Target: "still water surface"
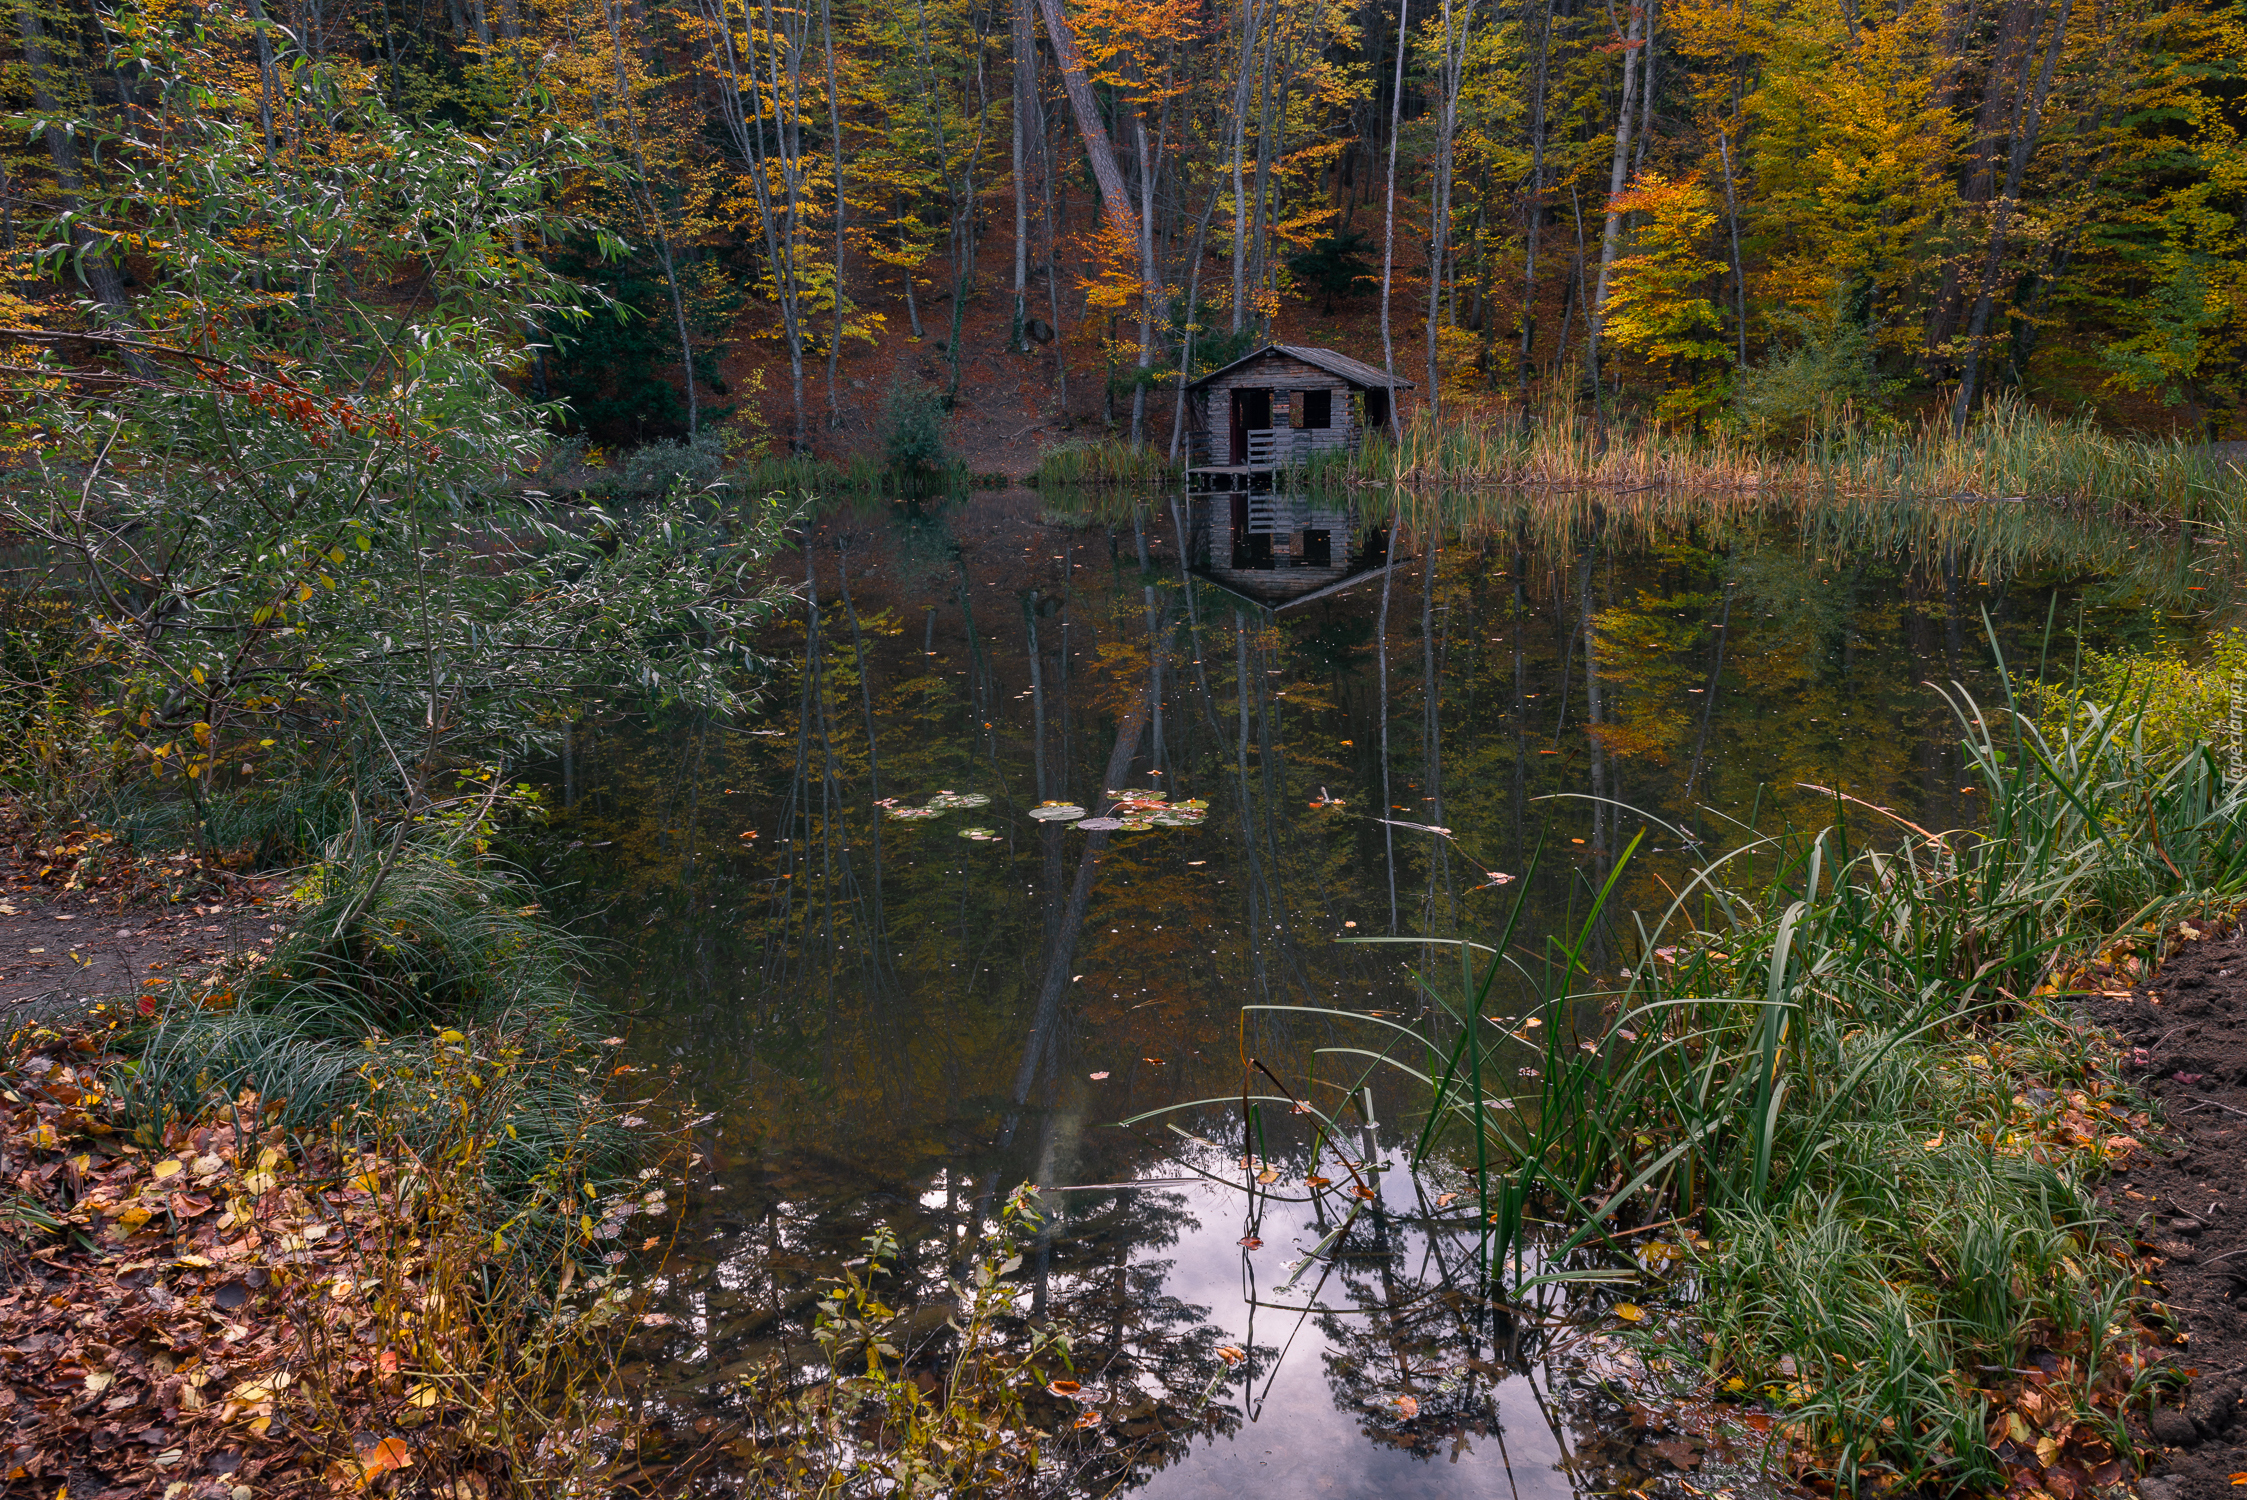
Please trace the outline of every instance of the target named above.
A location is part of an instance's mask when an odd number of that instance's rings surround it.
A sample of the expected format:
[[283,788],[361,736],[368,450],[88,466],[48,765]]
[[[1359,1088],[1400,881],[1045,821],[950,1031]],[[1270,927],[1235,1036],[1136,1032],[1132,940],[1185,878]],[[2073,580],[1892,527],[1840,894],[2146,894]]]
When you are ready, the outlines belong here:
[[[1624,1368],[1618,1344],[1566,1321],[1602,1311],[1600,1295],[1550,1300],[1544,1321],[1504,1318],[1476,1295],[1474,1235],[1441,1197],[1455,1170],[1403,1171],[1417,1100],[1343,1093],[1366,1028],[1301,1006],[1414,1021],[1427,1011],[1413,971],[1447,974],[1441,949],[1344,943],[1365,936],[1493,937],[1537,855],[1518,946],[1534,950],[1623,863],[1614,911],[1660,911],[1680,866],[1757,828],[1830,822],[1833,787],[1935,828],[1972,821],[1951,714],[1930,682],[2002,702],[1992,642],[2021,675],[2064,670],[2081,649],[2192,631],[2214,578],[2189,537],[2145,535],[2014,506],[1875,507],[1809,520],[1735,500],[1449,497],[1396,522],[1353,516],[1380,567],[1285,610],[1194,572],[1195,512],[1167,497],[1097,513],[1017,491],[934,512],[831,512],[775,565],[803,601],[766,645],[776,667],[761,717],[743,726],[587,712],[552,780],[562,815],[544,869],[605,943],[604,996],[629,1017],[639,1061],[676,1069],[701,1108],[712,1175],[668,1269],[677,1329],[631,1374],[721,1438],[736,1380],[766,1357],[805,1350],[811,1297],[877,1223],[905,1243],[893,1300],[937,1329],[944,1279],[1013,1185],[1038,1182],[1055,1217],[1022,1268],[1031,1302],[1078,1327],[1086,1383],[1110,1394],[1111,1424],[1069,1463],[1079,1493],[1564,1497],[1656,1482],[1682,1457],[1704,1491],[1759,1492],[1753,1477],[1634,1427],[1602,1376]],[[1324,1261],[1298,1264],[1336,1221],[1326,1203],[1275,1201],[1252,1223],[1239,1185],[1244,1048],[1348,1126],[1356,1160],[1387,1163],[1380,1203]],[[1125,787],[1208,803],[1198,826],[1094,834],[1028,816],[1042,802],[1101,809]],[[990,800],[913,822],[882,815],[946,790]],[[1599,935],[1595,968],[1633,961],[1627,916]],[[1304,1140],[1260,1145],[1300,1183]],[[1251,1354],[1204,1400],[1222,1343]],[[1125,1128],[1119,1121],[1191,1101],[1215,1101]]]

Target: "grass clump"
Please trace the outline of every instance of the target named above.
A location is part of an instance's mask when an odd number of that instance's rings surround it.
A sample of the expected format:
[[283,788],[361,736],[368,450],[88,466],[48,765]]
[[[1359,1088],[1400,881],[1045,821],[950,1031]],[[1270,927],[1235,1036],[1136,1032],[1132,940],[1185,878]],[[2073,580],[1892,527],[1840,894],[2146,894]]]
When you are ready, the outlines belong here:
[[[1754,836],[1679,882],[1670,908],[1643,920],[1620,987],[1597,983],[1593,958],[1624,857],[1579,924],[1533,953],[1461,942],[1462,983],[1430,986],[1450,1016],[1433,1034],[1385,1021],[1381,1049],[1339,1049],[1433,1085],[1419,1150],[1467,1160],[1488,1273],[1509,1298],[1555,1282],[1611,1277],[1578,1261],[1626,1227],[1687,1222],[1701,1305],[1691,1338],[1663,1352],[1739,1395],[1769,1400],[1836,1484],[2003,1486],[1993,1451],[2008,1441],[2042,1468],[2120,1477],[2132,1460],[2122,1413],[2146,1381],[2154,1333],[2135,1326],[2127,1242],[2110,1231],[2091,1185],[2135,1151],[2148,1118],[2120,1083],[2104,1037],[2079,1027],[2058,1007],[2069,963],[2247,890],[2247,793],[2205,742],[2169,746],[2145,732],[2143,708],[2078,699],[2076,713],[2048,726],[2016,701],[1992,709],[1953,694],[1966,763],[1989,814],[1979,827],[1937,831],[1838,793],[1834,825],[1807,837]],[[2070,1421],[2051,1428],[2018,1372],[2034,1356],[2046,1395],[2065,1394]],[[1529,1237],[1538,1218],[1565,1226],[1558,1247]]]
[[1173,482],[1182,475],[1182,468],[1151,445],[1135,446],[1114,438],[1063,442],[1042,452],[1029,484],[1041,488],[1065,488],[1077,486],[1151,486]]

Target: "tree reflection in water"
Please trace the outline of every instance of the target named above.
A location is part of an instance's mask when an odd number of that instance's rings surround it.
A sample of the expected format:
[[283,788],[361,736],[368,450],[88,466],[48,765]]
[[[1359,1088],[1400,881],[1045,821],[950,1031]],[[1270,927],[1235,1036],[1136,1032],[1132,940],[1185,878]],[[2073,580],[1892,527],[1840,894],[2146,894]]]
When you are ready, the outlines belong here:
[[[1663,494],[1524,499],[1448,496],[1387,519],[1369,502],[1379,574],[1281,612],[1191,575],[1196,521],[1170,499],[1057,519],[1055,497],[993,496],[923,516],[835,514],[814,524],[790,567],[804,606],[763,648],[777,666],[757,723],[631,720],[588,702],[553,769],[558,816],[524,857],[611,942],[601,989],[629,1017],[635,1062],[679,1069],[700,1110],[705,1174],[666,1272],[671,1327],[652,1335],[633,1376],[674,1418],[673,1455],[704,1452],[717,1488],[742,1376],[777,1357],[812,1381],[811,1301],[877,1224],[902,1241],[893,1299],[917,1348],[941,1347],[947,1291],[1016,1182],[1047,1183],[1055,1218],[1024,1258],[1025,1308],[1081,1329],[1081,1379],[1113,1392],[1115,1417],[1062,1459],[1054,1484],[1086,1494],[1230,1495],[1255,1483],[1400,1496],[1565,1495],[1642,1472],[1648,1444],[1595,1381],[1605,1355],[1563,1328],[1480,1296],[1471,1238],[1454,1234],[1402,1170],[1383,1175],[1386,1199],[1283,1295],[1278,1270],[1334,1227],[1334,1214],[1275,1205],[1259,1250],[1242,1250],[1244,1200],[1188,1169],[1234,1174],[1240,1120],[1222,1101],[1170,1117],[1209,1148],[1111,1122],[1186,1100],[1238,1101],[1242,1004],[1343,1007],[1413,1024],[1425,1008],[1401,950],[1337,945],[1346,934],[1490,937],[1500,911],[1490,872],[1520,870],[1540,837],[1555,851],[1526,895],[1532,946],[1603,880],[1647,809],[1701,839],[1732,819],[1814,816],[1800,782],[1841,787],[1928,824],[1964,822],[1953,731],[1922,681],[1983,681],[1983,618],[2012,654],[2064,653],[2149,632],[2204,565],[2189,543],[2015,507],[1855,507],[1801,514]],[[1208,802],[1200,827],[1091,834],[1027,816],[1042,801],[1101,809],[1126,786]],[[1259,1014],[1255,1053],[1306,1090],[1333,1095],[1335,1028],[1308,1012]],[[961,840],[957,815],[896,822],[883,807],[947,790],[982,793],[993,842]],[[1626,868],[1612,912],[1660,906],[1679,848]],[[1201,1407],[1223,1343],[1250,1352]],[[1284,1161],[1304,1143],[1273,1138],[1246,1149]]]

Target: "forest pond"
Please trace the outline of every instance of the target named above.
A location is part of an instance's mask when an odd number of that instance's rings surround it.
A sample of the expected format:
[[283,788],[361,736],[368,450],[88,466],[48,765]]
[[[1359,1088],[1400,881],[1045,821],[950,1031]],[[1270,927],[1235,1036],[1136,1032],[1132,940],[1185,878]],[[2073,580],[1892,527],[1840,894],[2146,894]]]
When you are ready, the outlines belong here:
[[[2193,631],[2207,579],[2189,533],[2132,530],[2014,503],[1776,508],[1739,497],[1482,495],[1351,503],[1294,555],[1208,544],[1226,509],[1167,495],[1093,503],[1015,491],[939,507],[830,510],[775,565],[803,600],[765,644],[775,668],[760,717],[739,726],[588,711],[544,776],[558,815],[533,857],[601,947],[602,996],[626,1019],[630,1059],[692,1093],[707,1167],[665,1274],[672,1323],[626,1373],[672,1414],[682,1455],[723,1440],[741,1376],[776,1355],[808,1356],[812,1297],[877,1224],[904,1243],[890,1300],[931,1332],[967,1239],[1018,1183],[1040,1183],[1052,1218],[1021,1266],[1026,1302],[1078,1328],[1080,1377],[1110,1397],[1106,1426],[1064,1458],[1056,1488],[1086,1494],[1557,1497],[1619,1491],[1769,1494],[1719,1431],[1635,1407],[1623,1301],[1658,1318],[1681,1297],[1652,1253],[1637,1278],[1546,1297],[1534,1318],[1495,1309],[1477,1290],[1474,1223],[1445,1205],[1456,1164],[1406,1171],[1419,1105],[1389,1081],[1350,1095],[1362,1033],[1310,1006],[1414,1024],[1429,1007],[1414,973],[1448,973],[1444,948],[1344,943],[1346,937],[1493,937],[1520,895],[1516,949],[1533,950],[1623,864],[1598,964],[1634,962],[1631,913],[1665,905],[1664,879],[1748,828],[1831,822],[1838,790],[1937,829],[1972,821],[1952,712],[1930,683],[2002,703],[1996,649],[2020,678],[2064,672],[2081,650]],[[1335,1211],[1300,1188],[1245,1218],[1240,1103],[1248,1054],[1338,1119],[1380,1202],[1320,1258]],[[1170,815],[1078,829],[1126,788],[1160,796]],[[1308,1138],[1257,1142],[1258,1161],[1304,1181]]]

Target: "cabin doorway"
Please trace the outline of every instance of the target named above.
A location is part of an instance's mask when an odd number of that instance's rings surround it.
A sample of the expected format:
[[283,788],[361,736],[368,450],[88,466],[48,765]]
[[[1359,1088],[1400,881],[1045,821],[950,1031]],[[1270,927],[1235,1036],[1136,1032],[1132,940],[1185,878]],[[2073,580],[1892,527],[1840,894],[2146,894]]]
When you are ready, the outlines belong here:
[[1368,389],[1364,392],[1365,424],[1369,433],[1388,428],[1390,421],[1390,405],[1391,393],[1384,389]]
[[1248,431],[1271,428],[1271,391],[1267,389],[1235,389],[1231,394],[1229,463],[1237,465],[1247,462]]

